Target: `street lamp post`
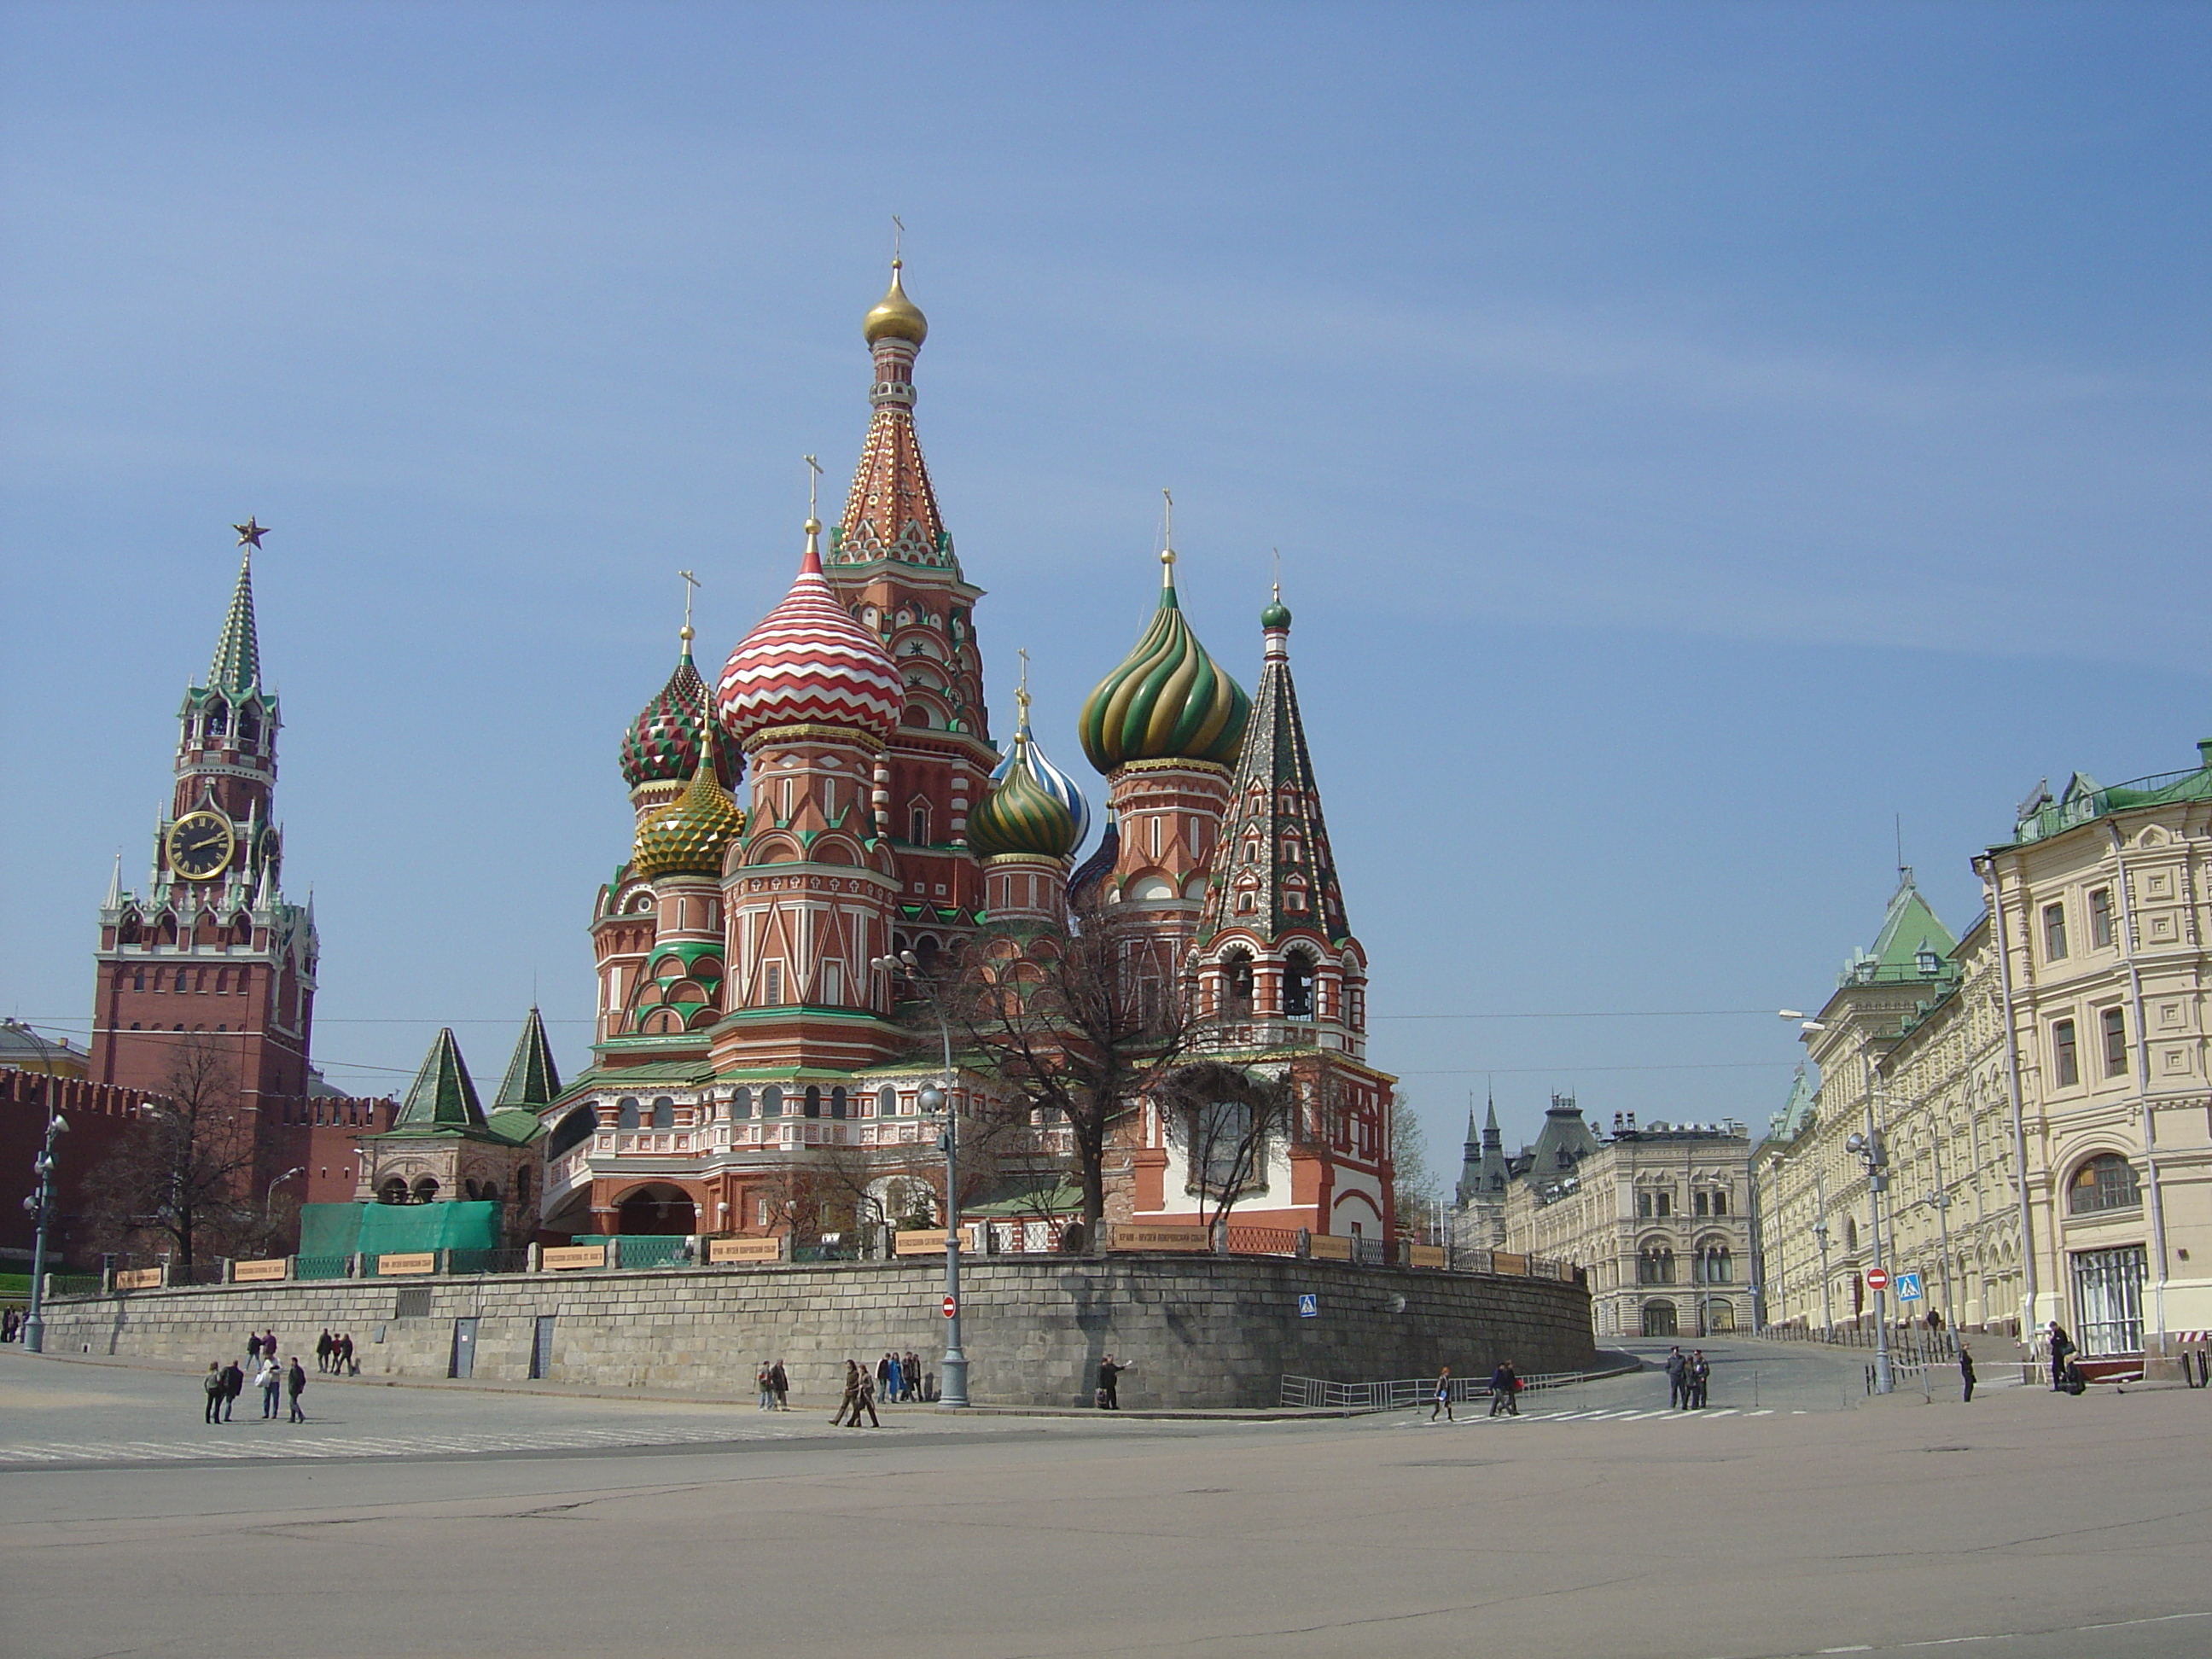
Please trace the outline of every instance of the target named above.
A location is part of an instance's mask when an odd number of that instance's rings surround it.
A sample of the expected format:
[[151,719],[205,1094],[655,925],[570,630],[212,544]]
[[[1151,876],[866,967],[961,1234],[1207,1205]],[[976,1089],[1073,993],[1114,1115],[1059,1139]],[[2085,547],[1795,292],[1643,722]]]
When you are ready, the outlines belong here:
[[43,1315],[44,1286],[49,1225],[54,1206],[53,1175],[56,1165],[54,1149],[57,1136],[67,1131],[67,1123],[57,1112],[50,1115],[41,1152],[33,1162],[38,1187],[25,1205],[34,1218],[34,1242],[27,1314],[24,1328],[24,1346],[30,1352],[43,1352],[44,1319]]
[[293,1177],[305,1173],[305,1167],[295,1167],[281,1175],[270,1182],[264,1196],[264,1224],[269,1222],[273,1204],[273,1194],[276,1188]]
[[871,969],[886,975],[902,974],[922,989],[940,1028],[942,1082],[921,1090],[918,1103],[926,1115],[944,1114],[944,1126],[939,1144],[946,1159],[945,1248],[945,1307],[947,1344],[940,1364],[939,1407],[949,1409],[968,1409],[968,1362],[962,1347],[959,1274],[957,1148],[957,1115],[950,1107],[953,1073],[949,1024],[935,979],[925,975],[915,953],[911,950],[873,959]]
[[1939,1218],[1942,1255],[1943,1316],[1946,1322],[1955,1329],[1956,1317],[1953,1300],[1951,1278],[1952,1248],[1948,1228],[1948,1211],[1953,1202],[1942,1175],[1939,1139],[1932,1144],[1936,1179],[1936,1188],[1923,1197],[1923,1201],[1936,1210]]
[[1824,1326],[1823,1340],[1832,1340],[1832,1317],[1829,1279],[1829,1250],[1831,1231],[1824,1217],[1815,1224],[1813,1230],[1821,1259],[1821,1295]]
[[[1852,1133],[1846,1140],[1846,1149],[1857,1156],[1867,1176],[1875,1263],[1887,1271],[1882,1242],[1881,1194],[1887,1189],[1888,1164],[1881,1132],[1874,1124],[1874,1099],[1870,1092],[1868,1100],[1868,1132]],[[1887,1328],[1887,1287],[1879,1285],[1875,1291],[1875,1392],[1886,1395],[1893,1391],[1893,1376]]]

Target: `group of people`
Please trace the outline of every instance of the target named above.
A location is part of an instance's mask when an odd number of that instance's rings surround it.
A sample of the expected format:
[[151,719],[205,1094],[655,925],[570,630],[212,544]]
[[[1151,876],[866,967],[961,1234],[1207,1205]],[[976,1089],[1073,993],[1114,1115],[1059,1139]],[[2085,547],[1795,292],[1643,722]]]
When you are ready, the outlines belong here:
[[788,1376],[782,1360],[779,1358],[771,1361],[763,1361],[757,1370],[756,1382],[758,1393],[757,1407],[762,1411],[787,1410]]
[[331,1375],[359,1375],[358,1361],[356,1358],[354,1340],[349,1333],[335,1335],[325,1328],[319,1338],[315,1349],[319,1370]]
[[920,1359],[914,1352],[886,1351],[875,1367],[876,1396],[886,1403],[915,1403],[923,1398],[924,1377]]
[[21,1335],[28,1315],[12,1307],[0,1311],[0,1344],[16,1342]]
[[[1493,1370],[1488,1386],[1491,1417],[1518,1415],[1517,1396],[1524,1386],[1510,1360],[1504,1360]],[[1434,1389],[1434,1403],[1430,1421],[1436,1421],[1440,1415],[1447,1421],[1454,1421],[1452,1372],[1449,1365],[1442,1368]]]
[[[261,1391],[264,1420],[276,1419],[280,1394],[289,1395],[290,1422],[307,1421],[301,1401],[307,1376],[297,1355],[280,1365],[273,1337],[255,1336],[250,1347],[247,1363],[254,1370],[250,1382]],[[246,1368],[235,1361],[211,1361],[203,1380],[206,1424],[230,1422],[236,1401],[248,1384]]]
[[1711,1367],[1701,1349],[1693,1349],[1686,1357],[1678,1345],[1673,1349],[1664,1367],[1670,1383],[1670,1407],[1680,1409],[1704,1409],[1707,1405]]

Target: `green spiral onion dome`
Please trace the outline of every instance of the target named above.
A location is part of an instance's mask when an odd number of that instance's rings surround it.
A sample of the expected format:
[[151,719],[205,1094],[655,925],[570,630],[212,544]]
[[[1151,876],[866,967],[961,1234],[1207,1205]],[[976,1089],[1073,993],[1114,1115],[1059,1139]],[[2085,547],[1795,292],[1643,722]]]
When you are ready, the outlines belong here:
[[637,830],[631,860],[633,872],[647,882],[674,874],[720,876],[725,848],[744,830],[744,815],[730,793],[715,780],[713,754],[702,757],[686,790],[678,799],[648,815]]
[[1066,860],[1080,846],[1088,827],[1088,809],[1068,780],[1045,758],[1030,733],[1025,713],[1007,760],[997,769],[988,792],[969,819],[968,836],[971,849],[981,857],[1018,854]]
[[1173,554],[1163,554],[1164,583],[1158,611],[1129,656],[1091,693],[1079,717],[1079,733],[1086,757],[1098,771],[1105,775],[1132,761],[1182,759],[1229,765],[1236,761],[1251,708],[1249,696],[1206,653],[1182,613],[1173,581]]

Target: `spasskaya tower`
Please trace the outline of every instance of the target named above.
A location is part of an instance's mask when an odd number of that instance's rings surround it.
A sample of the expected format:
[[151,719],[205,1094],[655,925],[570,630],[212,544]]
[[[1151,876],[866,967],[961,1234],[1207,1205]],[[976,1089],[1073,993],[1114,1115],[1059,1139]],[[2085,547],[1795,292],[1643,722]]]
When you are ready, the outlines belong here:
[[279,885],[283,842],[272,814],[279,702],[261,684],[251,564],[266,530],[252,520],[237,527],[242,562],[205,684],[189,686],[181,708],[172,798],[156,826],[150,877],[144,894],[122,890],[119,862],[101,912],[89,1073],[97,1081],[161,1092],[175,1072],[179,1048],[195,1034],[235,1059],[237,1085],[249,1113],[274,1098],[307,1096],[318,943],[312,908],[287,902]]

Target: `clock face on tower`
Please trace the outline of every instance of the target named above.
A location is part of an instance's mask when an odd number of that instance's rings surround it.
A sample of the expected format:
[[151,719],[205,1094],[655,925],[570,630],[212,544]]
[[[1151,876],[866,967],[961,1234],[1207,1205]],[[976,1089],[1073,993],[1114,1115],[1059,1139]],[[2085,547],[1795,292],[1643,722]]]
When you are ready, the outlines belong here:
[[205,880],[220,873],[230,862],[236,849],[236,835],[228,817],[204,810],[186,814],[172,823],[164,839],[164,848],[170,867],[179,875],[191,880]]

